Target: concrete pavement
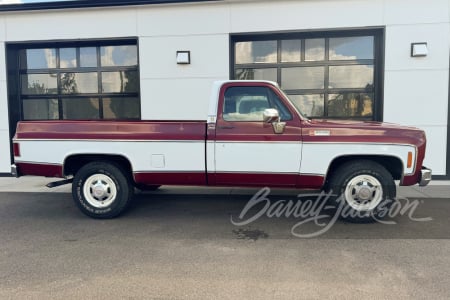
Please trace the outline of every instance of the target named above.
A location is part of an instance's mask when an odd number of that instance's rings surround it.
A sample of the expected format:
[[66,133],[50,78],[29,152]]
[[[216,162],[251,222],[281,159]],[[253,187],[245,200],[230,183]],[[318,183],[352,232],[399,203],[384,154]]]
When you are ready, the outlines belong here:
[[[47,188],[45,185],[50,182],[59,180],[54,178],[48,178],[28,176],[20,178],[4,177],[0,177],[0,192],[30,192],[61,193],[71,193],[71,184],[53,188]],[[432,181],[428,186],[424,187],[414,186],[402,187],[398,187],[397,191],[398,197],[417,198],[450,198],[450,181]],[[253,194],[259,189],[251,188],[221,188],[199,187],[165,186],[157,192],[163,194],[222,194],[232,195],[234,194],[243,195]],[[278,195],[292,195],[293,189],[275,189],[272,191]]]

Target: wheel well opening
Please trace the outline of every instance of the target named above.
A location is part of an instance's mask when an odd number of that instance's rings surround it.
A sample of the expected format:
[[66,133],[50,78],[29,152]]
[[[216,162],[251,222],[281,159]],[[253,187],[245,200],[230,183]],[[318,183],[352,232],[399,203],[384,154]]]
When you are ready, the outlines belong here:
[[375,162],[379,164],[385,168],[392,176],[394,180],[401,180],[403,172],[403,163],[399,158],[391,156],[341,156],[343,157],[336,158],[331,164],[329,168],[328,173],[326,177],[328,182],[329,179],[337,169],[344,164],[351,161],[360,160],[367,160]]
[[132,169],[131,164],[128,159],[122,156],[118,155],[74,155],[66,158],[64,165],[64,176],[74,175],[85,165],[92,162],[101,162],[99,161],[113,163],[120,167],[125,173],[125,175],[132,177]]

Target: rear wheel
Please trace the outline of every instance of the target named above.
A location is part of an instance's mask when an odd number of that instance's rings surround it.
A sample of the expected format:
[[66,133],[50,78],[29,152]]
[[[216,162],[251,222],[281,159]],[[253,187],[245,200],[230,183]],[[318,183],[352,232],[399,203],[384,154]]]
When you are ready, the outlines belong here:
[[78,208],[85,214],[91,217],[104,219],[117,217],[127,208],[131,201],[133,193],[132,185],[125,173],[119,166],[112,163],[104,162],[93,162],[85,165],[75,175],[72,187],[72,193],[74,201]]
[[372,161],[366,160],[359,160],[344,164],[333,174],[328,185],[328,191],[333,194],[330,200],[340,213],[340,217],[347,221],[358,223],[363,223],[372,222],[385,216],[387,211],[395,200],[396,194],[396,189],[394,181],[391,174],[381,165]]

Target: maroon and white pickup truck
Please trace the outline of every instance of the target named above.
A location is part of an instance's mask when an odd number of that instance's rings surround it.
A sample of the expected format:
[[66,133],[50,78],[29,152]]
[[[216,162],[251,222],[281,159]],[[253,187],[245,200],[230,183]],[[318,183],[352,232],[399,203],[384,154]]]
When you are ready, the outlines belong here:
[[97,218],[114,218],[126,209],[132,198],[135,187],[156,188],[161,185],[230,186],[280,187],[284,188],[325,190],[333,193],[332,201],[343,203],[347,209],[361,213],[346,217],[352,221],[367,221],[375,216],[385,200],[394,199],[396,195],[395,179],[402,185],[427,184],[431,179],[431,170],[424,168],[422,164],[425,156],[426,138],[422,130],[385,123],[353,121],[311,120],[301,114],[275,83],[263,81],[223,81],[214,83],[211,94],[209,114],[206,121],[46,121],[20,122],[13,140],[14,164],[11,171],[15,176],[32,175],[65,178],[61,183],[73,182],[72,192],[75,203],[86,215]]

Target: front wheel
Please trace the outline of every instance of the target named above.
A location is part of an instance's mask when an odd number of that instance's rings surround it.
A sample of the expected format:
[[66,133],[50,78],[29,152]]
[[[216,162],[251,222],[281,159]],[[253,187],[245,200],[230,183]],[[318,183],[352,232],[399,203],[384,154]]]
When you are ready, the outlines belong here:
[[75,175],[72,187],[72,191],[73,199],[78,208],[85,214],[91,217],[96,218],[104,219],[117,217],[127,208],[131,201],[133,189],[128,178],[120,167],[114,164],[105,162],[93,162],[85,165]]
[[395,183],[390,173],[382,166],[375,162],[367,160],[359,160],[344,164],[332,175],[328,187],[328,192],[332,193],[331,202],[338,209],[341,218],[347,221],[358,223],[363,223],[372,222],[385,216],[390,207],[395,200],[396,194],[396,190]]

